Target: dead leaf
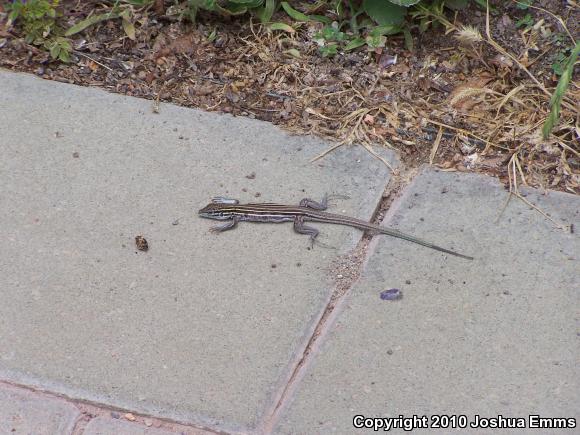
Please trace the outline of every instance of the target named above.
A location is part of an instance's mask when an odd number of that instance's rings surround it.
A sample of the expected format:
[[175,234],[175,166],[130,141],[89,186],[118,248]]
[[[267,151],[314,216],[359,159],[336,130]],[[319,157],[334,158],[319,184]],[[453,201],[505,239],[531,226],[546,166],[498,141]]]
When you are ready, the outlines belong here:
[[382,53],[379,58],[378,65],[382,68],[386,68],[390,66],[395,65],[397,62],[397,55],[391,55],[384,53]]
[[375,119],[373,115],[367,114],[364,118],[364,122],[369,125],[373,125],[375,121]]
[[466,112],[469,111],[482,102],[482,97],[485,93],[485,85],[493,79],[488,74],[482,73],[480,76],[472,79],[463,84],[458,85],[452,92],[449,97],[449,104],[454,108],[460,111]]
[[491,64],[501,69],[511,69],[513,66],[513,61],[508,57],[501,54],[498,54],[492,58],[489,62]]

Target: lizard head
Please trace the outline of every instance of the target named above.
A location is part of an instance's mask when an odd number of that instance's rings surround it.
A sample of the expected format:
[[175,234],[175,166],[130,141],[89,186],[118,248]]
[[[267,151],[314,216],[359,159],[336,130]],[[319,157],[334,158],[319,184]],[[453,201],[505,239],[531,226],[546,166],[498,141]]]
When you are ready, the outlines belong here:
[[198,213],[200,217],[219,220],[226,220],[231,219],[231,213],[227,212],[228,211],[223,210],[225,204],[221,204],[213,202],[204,207],[205,208],[200,209]]

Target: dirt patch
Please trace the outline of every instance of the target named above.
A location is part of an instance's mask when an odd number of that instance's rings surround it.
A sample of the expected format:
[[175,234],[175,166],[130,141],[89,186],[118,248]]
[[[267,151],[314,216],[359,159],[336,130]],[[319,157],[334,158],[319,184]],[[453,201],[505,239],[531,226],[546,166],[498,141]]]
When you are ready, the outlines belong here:
[[[24,42],[15,28],[0,30],[0,66],[67,83],[101,87],[114,92],[272,122],[298,134],[315,134],[345,144],[378,144],[399,150],[403,163],[411,169],[427,161],[447,171],[484,172],[500,178],[507,186],[525,185],[580,193],[580,126],[578,67],[572,79],[563,104],[560,122],[548,141],[541,138],[540,129],[548,114],[550,97],[559,79],[552,70],[579,34],[580,9],[575,2],[546,0],[533,2],[538,7],[522,11],[514,3],[498,2],[489,18],[490,33],[486,34],[486,11],[473,7],[454,16],[447,15],[448,25],[425,33],[414,30],[414,51],[407,50],[402,36],[390,37],[384,50],[372,53],[363,48],[328,59],[320,56],[313,35],[320,29],[317,23],[300,23],[295,34],[273,33],[245,17],[227,22],[202,14],[195,26],[155,15],[152,9],[136,12],[136,40],[126,37],[119,20],[104,21],[74,36],[74,51],[70,65],[51,61],[46,52]],[[70,26],[88,15],[100,3],[63,1],[64,15]],[[463,24],[470,24],[481,39],[474,43],[463,30]],[[529,27],[517,22],[530,15]],[[281,13],[275,21],[289,21]],[[300,57],[293,56],[290,48],[299,51]]]

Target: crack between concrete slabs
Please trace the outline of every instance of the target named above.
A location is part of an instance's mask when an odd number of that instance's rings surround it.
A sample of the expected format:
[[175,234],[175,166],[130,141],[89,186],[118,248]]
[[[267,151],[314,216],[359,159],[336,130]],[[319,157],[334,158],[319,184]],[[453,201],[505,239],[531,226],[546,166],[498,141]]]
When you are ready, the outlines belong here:
[[[39,398],[49,400],[65,402],[77,408],[80,414],[75,421],[73,428],[69,435],[81,435],[85,430],[90,421],[98,417],[105,417],[109,419],[130,422],[148,428],[160,429],[174,432],[181,435],[196,435],[203,434],[230,435],[230,433],[189,423],[183,423],[169,419],[151,416],[133,411],[128,409],[106,405],[81,399],[71,398],[66,395],[10,381],[4,379],[0,379],[0,388],[5,388],[14,391],[26,391],[34,394]],[[118,417],[112,417],[113,412],[119,414]],[[131,415],[131,419],[126,418],[127,415]]]
[[[282,412],[287,406],[311,362],[314,358],[313,354],[319,347],[325,336],[327,336],[341,311],[344,301],[360,277],[368,258],[368,251],[372,236],[365,233],[353,251],[336,259],[330,269],[332,274],[337,279],[332,293],[330,297],[302,351],[298,353],[292,365],[293,368],[287,382],[279,390],[274,399],[273,404],[265,414],[261,424],[257,427],[257,434],[270,434],[280,419]],[[381,199],[374,212],[371,222],[379,224],[389,211],[393,203],[401,194],[403,190],[419,172],[417,169],[406,170],[399,168],[398,175],[393,174],[385,189]]]

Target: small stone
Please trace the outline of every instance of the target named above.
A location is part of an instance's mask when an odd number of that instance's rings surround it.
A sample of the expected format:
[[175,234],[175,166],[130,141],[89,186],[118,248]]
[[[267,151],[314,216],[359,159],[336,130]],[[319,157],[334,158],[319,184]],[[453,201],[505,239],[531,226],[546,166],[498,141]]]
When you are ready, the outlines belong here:
[[144,419],[144,423],[147,427],[151,427],[153,423],[151,419]]
[[136,417],[131,413],[126,413],[124,416],[125,419],[129,421],[135,421],[136,419]]
[[380,296],[381,300],[397,300],[402,298],[402,294],[400,290],[395,288],[391,289],[385,290],[380,293]]

